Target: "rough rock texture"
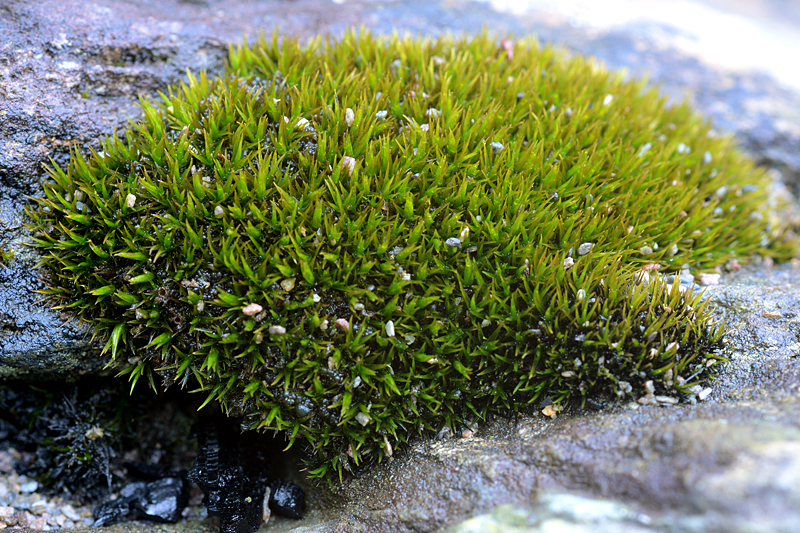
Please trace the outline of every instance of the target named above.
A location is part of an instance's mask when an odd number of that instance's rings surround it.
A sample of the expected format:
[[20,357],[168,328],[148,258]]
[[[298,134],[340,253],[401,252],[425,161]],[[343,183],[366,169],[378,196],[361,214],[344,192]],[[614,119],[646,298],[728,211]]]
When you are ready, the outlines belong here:
[[[800,531],[800,314],[800,270],[789,265],[778,268],[757,267],[726,276],[722,285],[708,289],[730,327],[731,359],[707,399],[695,405],[666,406],[646,405],[613,406],[599,412],[576,411],[551,420],[536,414],[510,421],[498,419],[478,428],[473,437],[420,441],[389,465],[373,468],[333,491],[307,484],[310,510],[303,521],[276,520],[269,531],[429,531],[447,527],[469,528],[455,524],[477,514],[497,517],[498,531],[545,531],[545,520],[561,521],[569,531],[598,530],[579,510],[596,506],[605,512],[619,512],[616,531]],[[382,33],[395,28],[423,34],[480,30],[483,25],[496,34],[532,32],[577,51],[597,55],[611,68],[626,67],[634,77],[646,74],[677,99],[687,96],[722,129],[733,130],[755,158],[782,172],[785,182],[797,191],[800,174],[800,93],[780,87],[764,74],[721,72],[670,46],[668,35],[656,41],[634,27],[590,32],[536,11],[501,14],[486,4],[443,0],[348,1],[166,0],[72,2],[0,0],[0,207],[0,218],[8,224],[5,234],[15,238],[16,259],[0,273],[0,377],[27,375],[37,379],[97,371],[101,365],[87,330],[42,307],[32,290],[39,286],[34,254],[19,244],[25,196],[37,193],[46,160],[67,161],[70,145],[96,149],[100,137],[138,117],[137,94],[153,94],[182,79],[187,69],[219,72],[226,54],[226,43],[280,26],[283,32],[296,34],[339,33],[348,25],[363,25]],[[139,530],[199,530],[210,526],[205,523],[140,528]],[[564,492],[584,495],[587,503],[568,498]]]

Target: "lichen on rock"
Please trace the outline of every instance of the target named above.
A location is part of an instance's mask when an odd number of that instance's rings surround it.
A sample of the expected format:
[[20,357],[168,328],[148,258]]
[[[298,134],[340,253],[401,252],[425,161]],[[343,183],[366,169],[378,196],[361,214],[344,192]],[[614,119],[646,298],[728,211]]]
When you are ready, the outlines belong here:
[[212,81],[202,73],[155,101],[142,99],[143,120],[104,142],[102,153],[74,153],[68,168],[53,167],[42,198],[29,210],[51,286],[45,293],[96,326],[124,375],[199,389],[254,429],[284,430],[310,447],[318,477],[348,469],[366,459],[384,459],[413,434],[460,426],[477,417],[517,411],[547,399],[554,405],[600,396],[686,395],[721,357],[717,349],[722,333],[698,295],[665,283],[656,271],[706,270],[755,253],[785,259],[798,249],[794,235],[767,208],[768,178],[686,105],[670,106],[652,89],[528,40],[497,42],[490,38],[422,40],[350,32],[338,41],[266,40],[231,48],[229,72]]

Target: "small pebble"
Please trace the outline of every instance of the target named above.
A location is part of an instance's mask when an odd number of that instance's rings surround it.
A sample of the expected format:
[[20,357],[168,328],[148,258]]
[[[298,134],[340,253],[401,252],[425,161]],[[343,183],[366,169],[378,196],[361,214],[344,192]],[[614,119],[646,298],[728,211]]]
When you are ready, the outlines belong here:
[[714,285],[718,285],[720,281],[720,274],[704,273],[700,273],[698,276],[700,284],[705,286]]
[[604,99],[603,104],[603,105],[607,106],[610,105],[613,100],[613,95],[609,94],[607,94]]
[[126,204],[128,208],[133,208],[135,205],[137,198],[136,196],[132,194],[128,194],[126,197]]
[[679,400],[677,398],[665,396],[655,396],[654,398],[656,402],[660,403],[661,404],[672,404],[670,405],[678,404]]
[[680,344],[676,342],[670,342],[666,347],[666,351],[668,352],[674,349],[676,351],[680,349]]
[[574,265],[575,264],[573,259],[571,257],[566,257],[563,264],[564,268],[564,269],[568,269]]
[[61,513],[69,520],[76,522],[81,520],[81,516],[72,506],[68,504],[61,508]]
[[456,248],[460,249],[462,246],[461,240],[460,239],[455,237],[450,237],[452,238],[448,238],[445,242],[445,245],[452,248]]
[[363,426],[366,426],[371,420],[371,418],[366,413],[360,412],[355,416],[356,421]]
[[271,511],[269,507],[269,502],[271,491],[271,489],[268,485],[265,490],[265,494],[262,500],[262,506],[261,519],[262,525],[267,524],[271,516]]
[[394,337],[395,335],[395,329],[393,321],[390,320],[386,322],[385,327],[386,335],[389,337]]
[[348,321],[347,320],[343,318],[338,318],[334,323],[335,327],[341,331],[346,332],[350,329],[350,325]]
[[712,388],[706,388],[702,390],[701,390],[697,395],[698,400],[702,401],[709,397],[712,392]]
[[642,255],[649,255],[653,253],[653,248],[649,246],[645,245],[646,246],[642,246],[639,250]]
[[214,216],[217,218],[222,218],[224,214],[224,209],[220,206],[219,205],[215,207],[214,212]]
[[274,335],[282,335],[286,333],[286,329],[282,326],[278,325],[271,325],[268,330],[269,334]]
[[351,108],[347,108],[345,112],[345,121],[347,126],[350,127],[353,125],[355,117],[354,112]]
[[342,160],[341,166],[343,171],[345,171],[348,176],[352,174],[355,169],[356,162],[355,158],[348,156],[344,156]]
[[388,115],[388,111],[386,110],[381,110],[377,112],[376,112],[375,116],[379,119],[385,119]]
[[496,154],[500,152],[504,149],[504,145],[499,142],[492,142],[491,145],[492,150],[494,154]]
[[245,315],[249,316],[253,316],[259,313],[263,310],[262,306],[256,303],[251,303],[243,308],[242,311]]
[[441,111],[437,109],[433,108],[429,108],[428,110],[427,108],[425,115],[429,118],[436,119],[440,117],[441,115]]
[[592,249],[594,245],[594,243],[590,243],[586,242],[588,243],[582,243],[578,248],[578,254],[581,256],[588,254]]
[[542,414],[554,420],[557,416],[558,411],[557,409],[554,405],[550,404],[551,405],[548,405],[542,409]]
[[31,504],[30,511],[32,514],[42,516],[47,510],[47,502],[44,500],[39,500]]
[[31,493],[35,492],[38,488],[38,482],[36,481],[30,481],[26,483],[25,483],[20,486],[20,492],[25,493]]

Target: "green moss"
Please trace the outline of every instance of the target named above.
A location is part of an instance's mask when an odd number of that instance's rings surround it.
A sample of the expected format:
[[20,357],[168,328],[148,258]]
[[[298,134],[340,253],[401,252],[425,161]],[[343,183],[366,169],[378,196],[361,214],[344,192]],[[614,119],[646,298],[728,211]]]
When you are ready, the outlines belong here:
[[0,220],[0,268],[6,267],[14,258],[14,254],[10,247],[12,239],[11,237],[11,233],[7,228],[7,222]]
[[685,105],[669,106],[657,93],[580,58],[567,59],[530,39],[516,42],[512,52],[486,36],[461,41],[379,38],[353,31],[337,42],[264,41],[230,50],[230,72],[212,81],[201,74],[156,102],[142,100],[143,119],[105,142],[102,155],[74,153],[68,168],[54,167],[38,206],[30,211],[53,286],[45,292],[95,325],[126,375],[197,387],[253,428],[283,430],[310,446],[321,476],[368,458],[383,458],[413,434],[461,425],[477,417],[520,410],[548,398],[557,404],[599,395],[640,397],[650,380],[658,393],[687,393],[720,357],[716,350],[722,333],[699,298],[657,281],[645,282],[640,273],[658,264],[667,273],[685,264],[702,271],[754,253],[789,258],[798,243],[766,213],[768,178]]

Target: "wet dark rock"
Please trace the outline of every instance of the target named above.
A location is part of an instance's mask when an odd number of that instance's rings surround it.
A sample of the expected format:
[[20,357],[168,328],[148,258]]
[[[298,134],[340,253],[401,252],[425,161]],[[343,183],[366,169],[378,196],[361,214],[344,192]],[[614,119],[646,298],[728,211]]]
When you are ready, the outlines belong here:
[[279,462],[281,457],[272,438],[252,431],[242,433],[233,421],[218,417],[199,424],[195,431],[198,447],[196,463],[187,476],[189,480],[199,485],[205,494],[204,503],[209,513],[220,515],[220,533],[254,533],[261,525],[264,500],[269,487],[268,507],[274,512],[290,518],[301,518],[305,499],[302,489],[291,483],[275,478],[272,474],[275,462]]
[[302,515],[305,503],[305,494],[301,488],[289,482],[275,479],[269,483],[270,493],[269,506],[271,510],[283,516],[296,519],[302,518]]
[[94,526],[98,527],[117,522],[144,519],[172,523],[180,520],[182,511],[186,507],[188,500],[188,485],[182,476],[174,476],[162,478],[148,483],[143,481],[131,483],[122,489],[118,498],[104,503],[95,508],[93,515],[95,520]]

